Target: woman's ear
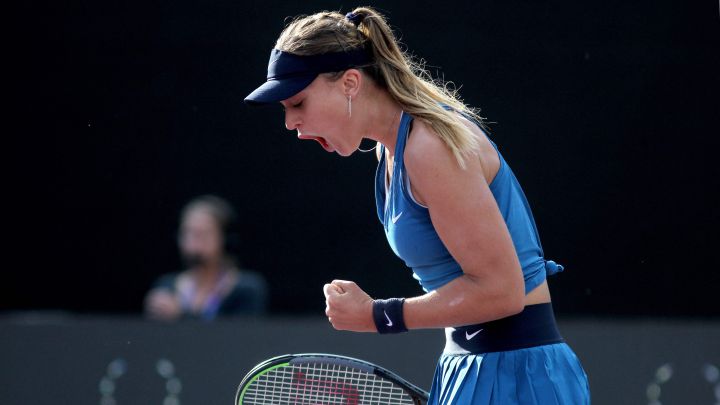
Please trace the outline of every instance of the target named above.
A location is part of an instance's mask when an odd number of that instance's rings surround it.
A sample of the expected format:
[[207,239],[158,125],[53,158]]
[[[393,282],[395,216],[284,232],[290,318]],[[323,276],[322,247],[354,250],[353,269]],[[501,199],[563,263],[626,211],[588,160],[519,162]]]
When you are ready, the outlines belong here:
[[343,92],[347,96],[355,97],[358,93],[360,89],[362,82],[362,76],[361,72],[357,69],[347,69],[341,78],[341,84]]

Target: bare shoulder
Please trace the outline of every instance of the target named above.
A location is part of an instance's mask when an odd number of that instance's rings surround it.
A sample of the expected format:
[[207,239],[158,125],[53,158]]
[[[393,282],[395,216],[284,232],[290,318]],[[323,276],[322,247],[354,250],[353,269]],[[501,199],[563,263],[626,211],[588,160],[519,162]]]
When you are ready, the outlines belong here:
[[[404,155],[404,163],[409,175],[417,174],[422,177],[429,175],[437,176],[442,175],[464,175],[483,172],[481,160],[469,156],[466,160],[466,169],[462,169],[459,163],[449,147],[433,129],[430,124],[414,119],[412,130],[406,144]],[[416,176],[412,178],[412,181],[424,181]],[[473,125],[469,120],[468,125]]]
[[415,179],[412,174],[417,173],[424,176],[428,170],[437,173],[437,169],[442,168],[449,171],[444,175],[453,176],[473,177],[477,174],[481,174],[487,184],[491,183],[498,171],[500,166],[499,155],[484,132],[473,122],[461,116],[461,120],[477,138],[479,146],[479,150],[465,159],[466,169],[461,168],[456,158],[446,143],[442,140],[428,123],[417,120],[413,120],[413,127],[405,149],[404,159],[405,165],[411,177],[411,182],[423,179]]
[[406,144],[403,158],[406,166],[409,165],[420,168],[428,166],[431,167],[440,162],[453,157],[452,153],[445,143],[437,134],[428,123],[415,119]]
[[484,139],[484,131],[474,122],[466,118],[465,116],[458,114],[459,119],[477,136],[482,139],[483,137]]
[[463,169],[448,146],[427,123],[415,120],[405,148],[404,157],[404,165],[410,181],[411,190],[417,202],[428,207],[436,204],[449,195],[454,195],[462,190],[485,182],[484,171],[480,159],[469,156],[465,159],[466,167]]

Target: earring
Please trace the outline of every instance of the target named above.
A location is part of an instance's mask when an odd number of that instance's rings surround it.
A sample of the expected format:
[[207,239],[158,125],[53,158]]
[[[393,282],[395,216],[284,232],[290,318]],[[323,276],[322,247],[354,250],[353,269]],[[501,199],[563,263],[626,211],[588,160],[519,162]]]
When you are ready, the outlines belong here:
[[351,118],[352,112],[352,98],[349,94],[348,96],[348,118]]

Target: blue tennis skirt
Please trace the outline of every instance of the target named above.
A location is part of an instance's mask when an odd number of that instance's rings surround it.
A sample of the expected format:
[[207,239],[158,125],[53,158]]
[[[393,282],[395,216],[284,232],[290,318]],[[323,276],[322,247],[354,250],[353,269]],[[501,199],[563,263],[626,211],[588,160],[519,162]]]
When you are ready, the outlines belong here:
[[576,355],[565,342],[531,347],[523,349],[476,354],[443,354],[438,361],[431,389],[428,405],[464,405],[468,404],[497,405],[519,404],[566,405],[581,405],[590,404],[590,396],[588,379]]

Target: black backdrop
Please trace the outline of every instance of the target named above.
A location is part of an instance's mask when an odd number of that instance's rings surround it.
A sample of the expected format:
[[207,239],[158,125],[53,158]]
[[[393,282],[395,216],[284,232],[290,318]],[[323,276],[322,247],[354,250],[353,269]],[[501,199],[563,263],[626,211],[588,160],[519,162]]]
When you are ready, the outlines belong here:
[[[344,159],[326,153],[314,143],[300,142],[284,129],[281,108],[249,109],[241,103],[244,96],[263,80],[268,53],[288,16],[328,9],[347,11],[355,4],[342,2],[208,1],[59,2],[27,4],[21,30],[9,42],[13,74],[6,77],[12,97],[5,154],[8,244],[2,309],[52,308],[83,312],[137,312],[148,286],[159,274],[179,268],[174,234],[181,205],[197,194],[215,193],[227,198],[242,212],[242,263],[263,272],[272,283],[271,307],[274,312],[322,312],[321,284],[334,278],[354,279],[376,297],[419,294],[410,273],[388,248],[374,211],[373,190],[374,158],[371,153]],[[720,33],[717,3],[662,0],[584,2],[511,0],[486,2],[462,1],[452,3],[393,1],[371,3],[386,13],[408,50],[426,60],[431,71],[462,86],[462,96],[492,122],[492,136],[520,180],[532,205],[547,257],[566,266],[566,271],[550,282],[556,308],[561,314],[636,315],[716,315],[720,310],[715,292],[720,280],[716,258],[718,216],[714,196],[718,188],[712,139],[718,136],[718,73],[720,69]]]

